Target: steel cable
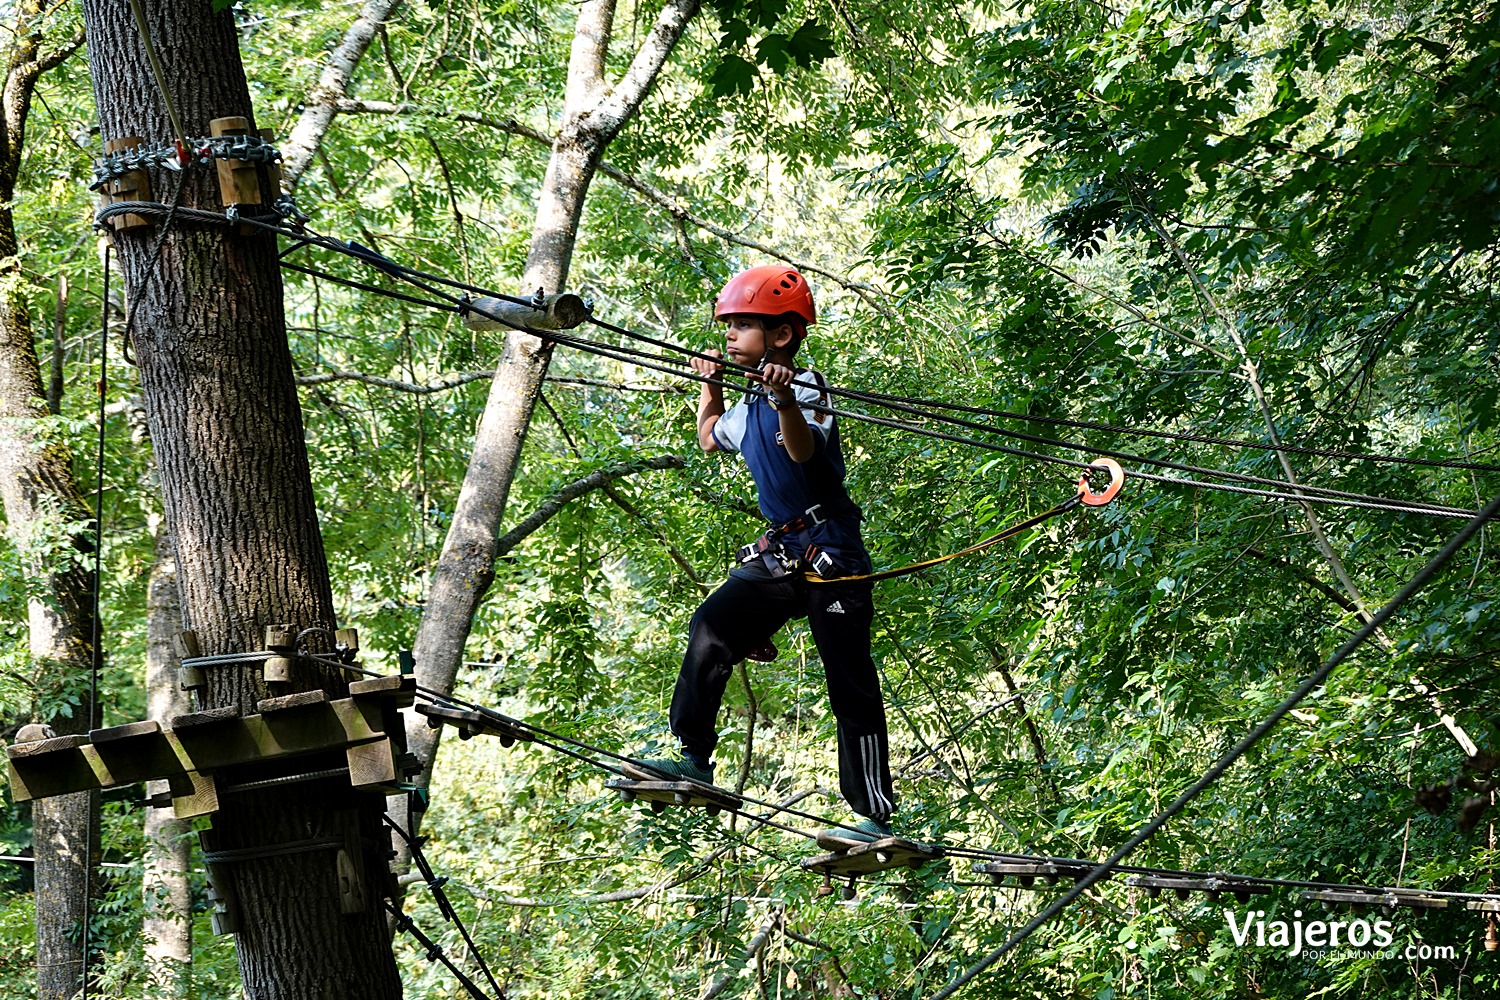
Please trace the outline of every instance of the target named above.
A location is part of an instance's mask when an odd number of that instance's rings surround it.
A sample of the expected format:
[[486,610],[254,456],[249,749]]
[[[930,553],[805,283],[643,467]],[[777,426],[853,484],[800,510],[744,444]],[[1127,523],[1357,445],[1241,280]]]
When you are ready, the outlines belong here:
[[1045,908],[1004,943],[967,969],[933,996],[931,1000],[946,1000],[977,976],[1026,940],[1038,929],[1114,868],[1220,777],[1240,758],[1365,642],[1398,610],[1428,582],[1500,509],[1499,494],[1478,515],[1468,521],[1422,569],[1264,720],[1242,739],[1191,786],[1135,833],[1107,859],[1096,866],[1061,897]]

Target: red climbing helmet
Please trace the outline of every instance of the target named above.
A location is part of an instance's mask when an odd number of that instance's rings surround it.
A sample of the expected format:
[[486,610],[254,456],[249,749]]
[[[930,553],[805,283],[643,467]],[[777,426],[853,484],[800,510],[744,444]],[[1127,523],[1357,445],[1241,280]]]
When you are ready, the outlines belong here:
[[748,269],[733,277],[720,292],[715,305],[715,319],[724,319],[733,314],[776,316],[791,313],[799,315],[809,326],[817,321],[813,297],[805,279],[798,271],[783,265],[763,265]]

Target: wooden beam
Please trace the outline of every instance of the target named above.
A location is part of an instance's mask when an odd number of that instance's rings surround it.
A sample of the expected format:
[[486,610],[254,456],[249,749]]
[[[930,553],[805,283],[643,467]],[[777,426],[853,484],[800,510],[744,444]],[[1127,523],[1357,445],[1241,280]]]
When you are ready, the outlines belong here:
[[400,750],[405,741],[395,709],[410,692],[409,679],[394,684],[382,677],[382,683],[367,686],[356,696],[331,701],[321,690],[262,700],[257,715],[241,716],[234,706],[177,716],[166,730],[151,720],[93,731],[90,737],[73,736],[18,742],[7,748],[9,780],[14,801],[27,801],[56,795],[160,779],[172,781],[173,795],[187,798],[182,807],[191,816],[213,811],[217,801],[210,775],[217,770],[317,752],[381,743],[387,745],[360,757],[361,773],[369,776],[361,787],[382,791],[400,781]]

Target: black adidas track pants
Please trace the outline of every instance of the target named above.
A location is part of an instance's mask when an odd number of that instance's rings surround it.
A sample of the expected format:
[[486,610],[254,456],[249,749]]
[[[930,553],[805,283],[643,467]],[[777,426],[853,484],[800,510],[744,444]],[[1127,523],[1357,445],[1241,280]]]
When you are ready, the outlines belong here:
[[889,763],[888,731],[878,674],[870,652],[870,631],[873,615],[870,581],[809,585],[799,575],[775,578],[757,561],[742,567],[702,603],[692,620],[689,642],[669,712],[672,731],[688,751],[710,758],[717,744],[716,719],[733,666],[777,632],[789,619],[806,617],[823,664],[831,706],[836,719],[841,792],[856,813],[885,822],[895,809]]

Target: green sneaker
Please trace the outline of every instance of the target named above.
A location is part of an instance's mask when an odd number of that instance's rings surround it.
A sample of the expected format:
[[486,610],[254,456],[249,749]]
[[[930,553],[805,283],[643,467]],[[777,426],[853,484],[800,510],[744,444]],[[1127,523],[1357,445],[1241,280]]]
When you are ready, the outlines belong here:
[[672,781],[687,780],[710,786],[714,785],[714,767],[712,763],[705,769],[679,751],[656,757],[632,759],[623,763],[622,770],[626,775],[637,780],[650,781]]
[[863,817],[849,827],[836,827],[821,831],[816,837],[817,844],[827,850],[845,850],[896,836],[889,825],[867,817]]

